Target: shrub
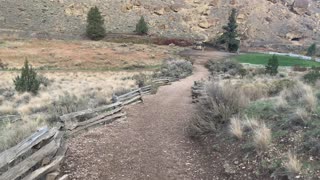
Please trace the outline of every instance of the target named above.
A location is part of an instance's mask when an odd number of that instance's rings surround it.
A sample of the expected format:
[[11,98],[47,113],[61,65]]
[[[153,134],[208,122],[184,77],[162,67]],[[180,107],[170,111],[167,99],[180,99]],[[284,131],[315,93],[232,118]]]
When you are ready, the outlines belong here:
[[136,26],[136,32],[140,35],[148,34],[149,29],[147,23],[145,21],[143,16],[142,15],[139,21]]
[[317,100],[315,96],[311,87],[301,82],[297,82],[294,86],[283,91],[282,91],[280,95],[289,103],[290,103],[293,105],[299,105],[306,108],[306,110],[310,111],[314,111],[316,107],[317,103]]
[[312,84],[315,84],[318,79],[319,81],[320,77],[320,71],[316,70],[311,70],[311,71],[304,75],[303,78],[304,82]]
[[312,46],[311,44],[307,50],[307,56],[315,56],[316,54],[316,43],[313,43]]
[[189,132],[192,132],[192,136],[205,134],[208,133],[213,132],[220,126],[228,124],[231,117],[237,114],[249,104],[249,99],[238,89],[231,85],[223,85],[216,83],[212,82],[206,86],[207,98],[199,103],[197,107],[197,112],[194,119],[189,127]]
[[293,71],[302,72],[306,71],[309,69],[307,67],[303,67],[298,65],[294,65],[296,66],[293,66]]
[[244,72],[240,72],[245,70],[242,69],[244,69],[242,65],[238,62],[230,59],[225,59],[223,60],[209,60],[206,66],[213,75],[214,72],[223,73],[228,73],[234,75],[238,74],[243,75]]
[[269,95],[276,95],[278,94],[285,89],[290,88],[292,88],[295,84],[296,82],[292,80],[288,79],[280,79],[282,80],[277,80],[272,82],[269,88]]
[[90,9],[87,16],[87,22],[86,33],[87,37],[93,40],[100,40],[104,38],[106,34],[106,31],[104,25],[104,21],[102,16],[98,8],[96,7],[94,7]]
[[132,78],[136,81],[136,85],[137,84],[139,88],[142,87],[143,87],[151,83],[151,79],[146,75],[141,73],[137,75],[132,76],[134,77]]
[[271,142],[272,137],[271,134],[271,130],[264,124],[266,123],[262,123],[258,129],[257,127],[254,131],[254,137],[253,137],[255,148],[256,146],[257,151],[262,151],[267,150]]
[[274,54],[272,57],[273,58],[270,58],[267,65],[266,66],[266,73],[267,73],[271,75],[276,75],[278,72],[278,68],[279,64],[278,59]]
[[7,69],[8,69],[8,64],[2,62],[1,58],[0,60],[0,69],[4,70]]
[[191,40],[185,39],[169,38],[155,38],[153,41],[154,44],[161,45],[168,45],[173,44],[177,46],[186,47],[191,46],[193,44]]
[[193,68],[192,63],[189,61],[181,59],[176,60],[172,59],[168,60],[162,65],[160,72],[160,76],[165,77],[179,78],[183,78],[188,76],[192,74]]
[[48,108],[49,117],[48,120],[50,123],[54,123],[58,121],[60,116],[64,114],[66,114],[79,111],[82,110],[84,110],[88,108],[88,99],[82,98],[78,98],[78,97],[67,92],[63,93],[65,94],[59,96],[59,98],[50,104]]
[[14,80],[15,87],[16,91],[21,92],[31,92],[35,94],[38,92],[40,86],[40,82],[37,77],[37,73],[33,70],[32,66],[29,66],[27,59],[24,64],[24,66],[21,71],[21,75],[16,77]]

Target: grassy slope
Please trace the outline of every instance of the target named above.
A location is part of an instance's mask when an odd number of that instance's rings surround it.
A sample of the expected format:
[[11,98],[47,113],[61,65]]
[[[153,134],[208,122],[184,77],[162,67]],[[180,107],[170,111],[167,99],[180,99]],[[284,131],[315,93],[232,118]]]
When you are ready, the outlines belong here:
[[[252,53],[248,53],[250,54],[246,54],[240,55],[235,57],[236,60],[242,63],[246,63],[262,65],[266,65],[268,61],[268,59],[272,57],[273,56],[268,54]],[[320,66],[320,63],[318,62],[313,61],[309,61],[293,57],[285,56],[277,56],[279,60],[279,65],[282,66],[292,66],[296,65],[308,67],[315,66]]]

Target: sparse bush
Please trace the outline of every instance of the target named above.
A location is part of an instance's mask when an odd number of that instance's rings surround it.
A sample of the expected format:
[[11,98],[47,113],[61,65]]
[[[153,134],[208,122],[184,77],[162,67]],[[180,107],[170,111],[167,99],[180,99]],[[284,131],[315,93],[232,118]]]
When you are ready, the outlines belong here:
[[212,74],[216,72],[219,73],[228,73],[232,75],[238,75],[236,74],[243,75],[245,74],[245,70],[242,65],[238,62],[230,59],[225,59],[223,60],[209,60],[206,66]]
[[278,59],[274,54],[272,57],[273,58],[270,58],[267,65],[266,66],[266,73],[267,73],[271,75],[276,75],[278,72],[278,68],[279,64]]
[[139,88],[147,85],[151,83],[151,81],[150,77],[149,77],[145,74],[139,73],[141,74],[134,75],[133,78],[136,82],[136,84],[137,84]]
[[303,67],[298,65],[294,65],[296,66],[293,66],[293,69],[292,67],[293,71],[301,72],[304,72],[308,70],[308,68],[307,67]]
[[307,56],[315,56],[316,54],[316,43],[313,43],[312,46],[311,44],[307,50]]
[[82,98],[78,98],[78,97],[67,92],[65,92],[64,95],[59,96],[59,98],[55,101],[50,104],[48,108],[49,117],[48,121],[51,123],[56,123],[61,115],[79,111],[82,110],[84,110],[88,108],[88,99]]
[[162,65],[160,73],[160,76],[165,77],[179,78],[183,78],[188,76],[192,74],[193,68],[193,67],[190,61],[188,61],[181,59],[176,60],[172,59],[171,59],[169,60],[168,60]]
[[279,80],[273,81],[269,88],[269,95],[277,95],[282,91],[285,89],[290,88],[292,88],[295,84],[296,82],[292,80],[288,79],[283,79]]
[[0,61],[0,69],[4,70],[8,68],[8,64],[2,62],[1,58]]
[[15,87],[16,91],[21,92],[31,92],[35,94],[38,92],[40,85],[40,81],[38,80],[37,73],[33,70],[32,66],[29,66],[27,59],[24,64],[24,66],[21,71],[21,75],[16,77],[14,80]]
[[145,21],[143,16],[142,15],[139,21],[136,26],[136,33],[138,33],[140,35],[148,34],[149,28],[146,22]]
[[304,82],[311,84],[315,84],[318,79],[319,81],[320,77],[320,71],[316,70],[311,70],[311,71],[304,75],[303,78]]
[[243,137],[243,126],[241,121],[239,117],[233,117],[230,119],[230,123],[229,130],[230,128],[230,133],[238,139],[242,139]]
[[51,81],[46,77],[42,75],[38,75],[37,78],[37,79],[40,83],[41,84],[46,87],[50,85]]
[[93,40],[100,40],[104,38],[106,34],[106,31],[104,25],[104,20],[98,8],[99,7],[92,7],[89,11],[87,17],[87,22],[86,33],[87,37],[88,37]]
[[269,146],[271,143],[272,138],[271,134],[271,130],[267,127],[265,123],[261,123],[263,124],[260,124],[259,128],[255,129],[254,132],[254,137],[253,137],[255,148],[256,146],[257,151],[262,151],[267,150]]

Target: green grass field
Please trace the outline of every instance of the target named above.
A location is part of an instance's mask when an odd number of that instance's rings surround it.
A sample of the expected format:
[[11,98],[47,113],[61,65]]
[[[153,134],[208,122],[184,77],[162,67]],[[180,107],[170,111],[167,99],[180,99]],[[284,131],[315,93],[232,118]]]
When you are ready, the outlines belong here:
[[[249,54],[238,55],[240,56],[235,56],[235,60],[239,61],[241,63],[245,63],[261,65],[265,65],[269,62],[267,61],[273,56],[268,54],[254,53],[247,53]],[[307,67],[317,66],[316,67],[320,66],[320,63],[318,62],[313,61],[309,61],[298,58],[286,56],[283,56],[277,55],[279,62],[279,66],[293,66],[297,65]]]

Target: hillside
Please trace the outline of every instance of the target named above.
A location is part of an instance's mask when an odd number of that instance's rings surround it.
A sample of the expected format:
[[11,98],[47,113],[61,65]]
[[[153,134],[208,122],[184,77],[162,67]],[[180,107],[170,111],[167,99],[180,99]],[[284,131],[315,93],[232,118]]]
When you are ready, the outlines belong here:
[[315,41],[320,42],[320,0],[199,0],[164,0],[160,1],[152,0],[102,0],[36,0],[38,1],[28,0],[23,1],[17,0],[0,0],[0,38],[14,37],[77,38],[83,36],[85,29],[87,11],[93,6],[98,6],[101,10],[105,19],[107,31],[114,33],[131,33],[135,28],[135,24],[142,14],[146,18],[151,28],[151,34],[170,37],[178,37],[198,39],[204,40],[221,34],[221,27],[226,24],[227,18],[231,8],[235,8],[239,10],[238,22],[240,25],[240,32],[245,46],[263,46],[271,44],[275,45],[280,44],[291,45],[307,45]]

